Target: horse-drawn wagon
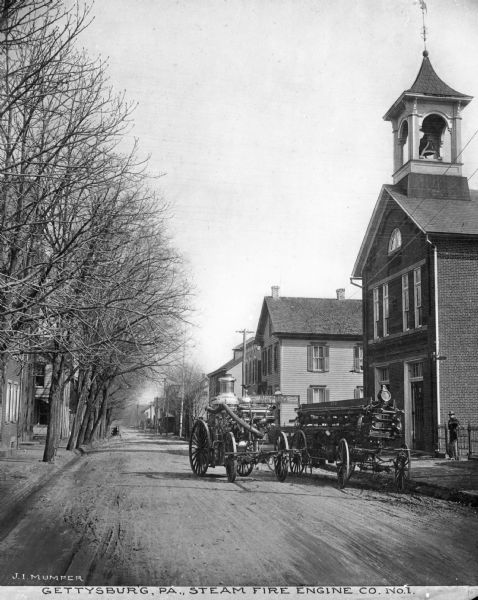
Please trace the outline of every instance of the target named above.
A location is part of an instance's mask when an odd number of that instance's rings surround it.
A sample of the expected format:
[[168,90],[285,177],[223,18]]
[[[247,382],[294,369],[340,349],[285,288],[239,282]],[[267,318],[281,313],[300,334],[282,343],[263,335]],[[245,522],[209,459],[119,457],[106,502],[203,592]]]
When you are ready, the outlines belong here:
[[277,480],[284,481],[287,476],[290,459],[287,435],[279,428],[277,407],[273,404],[254,403],[249,397],[238,398],[233,393],[234,380],[231,375],[219,379],[220,393],[207,408],[207,416],[196,420],[192,429],[189,445],[189,457],[192,470],[197,476],[204,476],[209,467],[224,466],[230,483],[235,481],[237,475],[244,477],[248,476],[256,465],[263,463],[268,464],[274,470]]
[[335,463],[339,487],[343,488],[356,468],[363,471],[380,472],[393,472],[396,490],[403,491],[410,476],[410,452],[403,439],[403,410],[397,409],[389,391],[384,386],[379,393],[378,399],[367,404],[361,404],[359,400],[351,400],[313,404],[301,404],[297,410],[296,429],[291,435],[290,468],[292,474],[300,474],[307,468],[321,467],[329,463]]

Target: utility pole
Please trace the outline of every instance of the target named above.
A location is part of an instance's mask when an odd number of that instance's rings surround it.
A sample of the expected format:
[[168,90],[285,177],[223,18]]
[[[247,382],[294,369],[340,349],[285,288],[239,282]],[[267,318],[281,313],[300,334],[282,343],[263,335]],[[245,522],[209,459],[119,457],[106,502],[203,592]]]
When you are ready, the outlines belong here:
[[157,395],[154,399],[154,425],[155,433],[158,434],[159,430],[159,398]]
[[163,412],[164,410],[164,414],[165,434],[167,438],[168,432],[169,423],[168,410],[167,402],[166,383],[166,378],[163,378],[163,387],[164,405]]
[[184,409],[185,391],[185,354],[186,336],[184,331],[183,349],[182,356],[181,379],[181,402],[180,407],[179,430],[179,438],[182,438],[183,420]]
[[243,345],[242,368],[242,396],[243,398],[246,394],[245,374],[246,358],[246,338],[247,334],[255,332],[245,329],[241,330],[236,331],[236,333],[242,333],[243,337]]

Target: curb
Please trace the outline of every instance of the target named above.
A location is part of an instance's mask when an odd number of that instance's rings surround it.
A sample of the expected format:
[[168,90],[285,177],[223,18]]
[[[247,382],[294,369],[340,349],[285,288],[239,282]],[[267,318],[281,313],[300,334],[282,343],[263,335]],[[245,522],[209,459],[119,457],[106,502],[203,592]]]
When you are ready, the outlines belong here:
[[[433,484],[424,482],[416,481],[412,479],[407,482],[406,491],[402,494],[416,494],[458,503],[473,507],[478,507],[478,492],[469,492],[461,490],[457,488],[446,488]],[[386,476],[381,479],[374,479],[370,473],[360,471],[349,479],[348,485],[372,489],[379,491],[394,491],[392,479]],[[336,473],[335,466],[324,465],[319,469],[331,473]]]

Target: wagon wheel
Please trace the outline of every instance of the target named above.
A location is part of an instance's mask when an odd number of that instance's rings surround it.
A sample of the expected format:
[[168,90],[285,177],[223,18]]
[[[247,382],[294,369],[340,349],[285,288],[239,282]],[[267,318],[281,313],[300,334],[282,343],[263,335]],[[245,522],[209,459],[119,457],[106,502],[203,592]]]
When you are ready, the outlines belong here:
[[237,472],[239,476],[246,477],[250,475],[253,470],[254,466],[255,465],[251,462],[238,462],[237,467]]
[[224,463],[226,470],[228,481],[231,483],[235,481],[237,472],[237,456],[236,442],[234,436],[232,432],[227,432],[224,439],[224,450],[225,454]]
[[291,444],[292,453],[290,459],[290,470],[293,475],[298,475],[302,474],[308,462],[307,457],[307,444],[305,435],[302,430],[299,430],[294,433]]
[[337,467],[337,471],[338,485],[340,489],[343,489],[351,474],[350,463],[350,456],[348,444],[346,439],[342,438],[339,442],[337,453],[336,463]]
[[284,432],[280,431],[275,447],[276,453],[274,457],[274,469],[277,480],[281,482],[285,481],[288,472],[289,462],[289,448],[287,438]]
[[410,479],[411,462],[410,457],[410,451],[407,445],[403,444],[397,453],[394,463],[395,468],[394,475],[395,487],[398,492],[404,492],[406,488],[407,483]]
[[211,444],[209,429],[206,423],[199,419],[194,423],[189,443],[189,458],[192,471],[198,476],[204,476],[208,470]]

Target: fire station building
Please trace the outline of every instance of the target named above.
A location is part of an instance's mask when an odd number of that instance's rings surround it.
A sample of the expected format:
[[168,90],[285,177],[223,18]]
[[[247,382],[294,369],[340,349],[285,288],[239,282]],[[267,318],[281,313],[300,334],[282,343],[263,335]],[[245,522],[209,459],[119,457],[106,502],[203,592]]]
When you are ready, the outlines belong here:
[[441,442],[439,432],[448,418],[448,412],[453,409],[462,424],[478,425],[478,192],[469,189],[468,181],[462,174],[462,152],[461,127],[462,111],[472,98],[451,88],[438,77],[431,64],[428,53],[424,51],[420,70],[412,86],[401,94],[383,118],[392,123],[394,164],[393,185],[383,185],[353,269],[353,277],[363,281],[364,376],[365,396],[376,396],[381,384],[387,384],[399,406],[405,410],[405,441],[412,449],[429,451],[437,450]]

